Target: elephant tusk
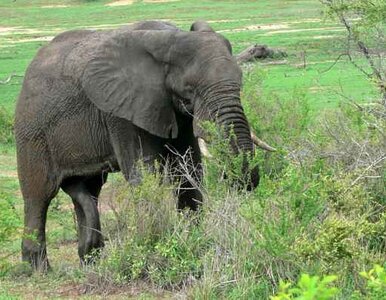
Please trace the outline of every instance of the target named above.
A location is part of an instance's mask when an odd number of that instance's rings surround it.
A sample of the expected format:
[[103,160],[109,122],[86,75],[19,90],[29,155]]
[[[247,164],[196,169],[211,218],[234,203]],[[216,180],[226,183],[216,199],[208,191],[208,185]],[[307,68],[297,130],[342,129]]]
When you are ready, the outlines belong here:
[[254,144],[259,147],[267,151],[270,151],[273,152],[278,150],[269,145],[260,139],[252,132],[251,133],[251,137]]
[[207,158],[211,158],[213,157],[210,153],[207,147],[207,145],[203,138],[198,138],[198,143],[200,150],[201,154],[205,157]]

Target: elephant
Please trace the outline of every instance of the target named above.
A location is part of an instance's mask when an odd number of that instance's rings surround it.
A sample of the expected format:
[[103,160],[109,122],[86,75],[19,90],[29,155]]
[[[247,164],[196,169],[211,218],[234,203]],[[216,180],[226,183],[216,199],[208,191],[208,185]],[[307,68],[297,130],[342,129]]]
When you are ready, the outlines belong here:
[[[115,29],[102,31],[86,30],[75,30],[62,33],[40,49],[27,69],[16,107],[15,120],[15,132],[19,180],[24,201],[24,235],[22,243],[22,260],[30,263],[35,270],[49,270],[46,246],[45,229],[47,210],[51,201],[61,189],[70,196],[73,202],[78,224],[78,252],[81,262],[87,263],[88,255],[104,246],[98,210],[98,196],[109,172],[121,171],[128,183],[137,184],[140,179],[137,164],[139,160],[150,166],[162,158],[178,160],[181,154],[191,150],[192,162],[192,176],[197,182],[201,182],[202,172],[200,146],[205,148],[205,134],[200,125],[202,121],[213,121],[229,133],[232,127],[234,134],[230,141],[230,150],[244,157],[242,168],[247,188],[253,190],[259,183],[258,167],[249,166],[248,158],[254,151],[254,144],[260,143],[251,132],[240,99],[242,72],[233,56],[230,42],[224,37],[217,33],[204,21],[194,22],[189,31],[184,31],[169,23],[156,21],[145,21]],[[200,191],[188,180],[182,180],[178,195],[177,209],[198,210],[203,199]]]

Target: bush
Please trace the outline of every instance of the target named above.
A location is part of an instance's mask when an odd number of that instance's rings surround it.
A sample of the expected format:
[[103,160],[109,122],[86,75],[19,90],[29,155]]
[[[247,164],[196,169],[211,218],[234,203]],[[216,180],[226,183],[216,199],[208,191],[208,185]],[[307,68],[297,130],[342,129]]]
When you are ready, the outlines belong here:
[[0,199],[3,201],[0,201],[0,241],[2,244],[10,241],[15,239],[15,234],[20,231],[21,221],[15,210],[13,202],[10,199],[6,194],[0,192]]
[[272,300],[286,300],[290,299],[307,300],[325,300],[332,299],[338,292],[337,288],[333,287],[328,287],[332,282],[336,280],[336,276],[326,276],[321,279],[317,276],[310,276],[307,274],[302,274],[296,286],[290,289],[291,283],[280,282],[279,291],[276,296],[271,297]]
[[[10,242],[20,239],[22,229],[21,225],[21,221],[14,208],[14,204],[6,194],[0,192],[0,244],[3,246]],[[6,257],[2,257],[2,252],[0,249],[0,277],[4,276],[9,270],[11,266]]]
[[[247,194],[230,188],[224,180],[216,186],[204,187],[204,204],[200,216],[175,212],[175,201],[171,185],[160,185],[159,175],[145,174],[143,183],[135,188],[123,184],[116,199],[115,222],[110,221],[110,239],[97,271],[92,273],[90,284],[95,284],[95,274],[98,279],[113,285],[145,281],[158,288],[185,290],[192,298],[203,299],[226,298],[233,299],[268,298],[273,290],[280,289],[280,280],[293,281],[304,271],[311,271],[321,277],[332,272],[338,275],[336,282],[340,289],[339,294],[350,295],[357,289],[365,289],[365,281],[352,282],[352,276],[369,264],[382,261],[385,226],[384,212],[377,216],[371,205],[373,199],[368,197],[366,190],[360,185],[339,201],[336,196],[340,189],[345,190],[346,186],[333,176],[315,176],[291,165],[285,171],[281,180],[272,179],[267,176],[263,176],[261,188],[254,193]],[[318,279],[315,290],[322,294],[317,286],[323,281]],[[345,204],[343,199],[351,200]],[[208,180],[215,180],[209,176]]]
[[[331,284],[336,281],[337,276],[326,276],[322,279],[317,276],[311,276],[307,274],[302,274],[295,287],[291,287],[293,283],[280,281],[279,291],[276,295],[271,297],[272,300],[289,300],[293,299],[304,300],[325,300],[334,299],[334,296],[338,294],[339,289],[335,287],[331,287]],[[386,269],[379,265],[374,265],[372,270],[360,272],[360,275],[366,280],[366,288],[360,290],[356,290],[352,295],[351,299],[359,299],[378,300],[386,299]]]
[[9,144],[13,142],[14,141],[13,132],[13,122],[12,118],[8,112],[2,107],[0,105],[0,144]]
[[[196,222],[194,217],[190,217],[183,213],[177,212],[174,197],[173,186],[169,183],[165,182],[162,174],[154,174],[144,170],[142,183],[138,186],[134,187],[122,182],[118,183],[119,187],[111,205],[114,215],[110,216],[108,232],[109,239],[103,256],[97,269],[97,273],[91,271],[90,278],[116,284],[141,280],[149,281],[156,286],[167,288],[173,288],[181,286],[194,277],[199,277],[201,266],[199,261],[200,253],[206,249],[205,240],[202,236],[199,227],[194,226]],[[159,184],[164,181],[163,185]]]

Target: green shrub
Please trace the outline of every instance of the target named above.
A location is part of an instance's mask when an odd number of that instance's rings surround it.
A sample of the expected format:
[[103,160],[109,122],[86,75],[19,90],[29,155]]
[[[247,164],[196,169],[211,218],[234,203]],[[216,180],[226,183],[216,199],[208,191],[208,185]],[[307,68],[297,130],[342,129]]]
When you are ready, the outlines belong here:
[[167,183],[160,185],[163,175],[150,173],[143,170],[142,183],[134,187],[121,182],[114,203],[111,203],[115,215],[109,220],[110,224],[108,234],[110,238],[107,244],[106,249],[98,267],[98,275],[103,280],[113,281],[120,284],[131,281],[142,280],[149,281],[158,286],[165,287],[173,287],[181,285],[190,278],[199,276],[201,266],[199,260],[200,254],[205,248],[205,240],[199,231],[198,227],[194,226],[194,217],[190,217],[181,212],[177,212],[172,185]]
[[359,274],[366,280],[366,289],[361,293],[357,292],[355,296],[359,298],[364,295],[366,299],[377,299],[382,300],[386,299],[386,272],[385,268],[379,265],[375,265],[371,270],[367,271],[369,272],[364,271]]
[[[14,208],[14,204],[6,194],[0,192],[0,243],[3,247],[8,243],[16,240],[21,238],[21,221]],[[6,259],[7,257],[1,249],[0,252],[0,277],[4,276],[8,272],[12,265],[11,266],[10,262]]]
[[13,132],[13,122],[12,118],[8,112],[1,106],[0,107],[0,144],[9,144],[13,142],[14,141]]
[[[311,276],[307,274],[302,274],[295,286],[290,282],[280,282],[279,289],[275,296],[269,297],[273,300],[324,300],[333,299],[337,296],[340,289],[336,287],[331,287],[331,284],[337,280],[337,276],[331,275],[321,278],[318,276]],[[358,299],[379,300],[386,299],[386,273],[385,268],[376,264],[373,268],[367,272],[366,271],[360,272],[361,277],[366,281],[364,289],[354,291],[349,299]]]
[[0,243],[5,243],[15,239],[15,235],[20,231],[21,223],[20,219],[16,212],[14,208],[14,204],[6,194],[0,192],[0,200],[1,198],[0,205]]
[[352,181],[352,175],[340,175],[341,179],[335,175],[325,179],[323,183],[318,188],[325,188],[325,207],[322,215],[315,219],[312,225],[310,226],[299,235],[294,246],[295,251],[302,257],[319,263],[323,272],[342,272],[346,265],[350,270],[353,266],[356,269],[367,263],[367,259],[376,259],[377,254],[383,248],[381,240],[378,240],[378,245],[374,246],[378,237],[382,237],[386,225],[383,212],[376,211],[376,206],[374,206],[374,201],[363,185],[358,185],[350,189],[350,185]]
[[291,288],[291,283],[280,282],[278,295],[271,297],[272,300],[286,300],[290,299],[305,300],[325,300],[332,299],[338,293],[338,289],[334,287],[330,287],[330,284],[336,280],[336,276],[327,276],[320,278],[317,276],[310,276],[307,274],[302,274],[296,286]]

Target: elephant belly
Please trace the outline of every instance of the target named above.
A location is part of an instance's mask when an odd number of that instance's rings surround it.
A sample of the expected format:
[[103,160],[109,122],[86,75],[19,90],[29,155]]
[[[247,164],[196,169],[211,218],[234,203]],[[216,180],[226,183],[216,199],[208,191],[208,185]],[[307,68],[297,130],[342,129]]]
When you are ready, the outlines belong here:
[[108,131],[104,124],[103,119],[98,112],[90,112],[90,110],[86,110],[60,120],[54,127],[50,129],[48,136],[50,147],[51,156],[62,177],[90,175],[96,174],[102,171],[118,171],[119,169],[110,141]]

